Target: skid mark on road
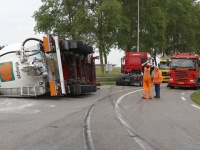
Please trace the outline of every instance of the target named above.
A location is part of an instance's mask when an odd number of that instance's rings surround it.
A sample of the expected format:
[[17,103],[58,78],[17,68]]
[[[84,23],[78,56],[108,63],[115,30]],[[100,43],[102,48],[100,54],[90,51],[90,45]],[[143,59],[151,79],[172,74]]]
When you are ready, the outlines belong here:
[[19,101],[21,100],[9,99],[11,100],[7,100],[1,103],[0,104],[0,113],[12,113],[16,114],[14,113],[19,114],[29,114],[41,112],[40,110],[34,109],[30,107],[35,105],[35,102]]
[[[90,124],[90,117],[93,109],[97,103],[103,100],[108,97],[113,95],[118,94],[121,92],[127,91],[125,90],[121,90],[113,93],[111,93],[103,97],[98,100],[92,105],[90,107],[87,111],[84,119],[83,135],[84,137],[84,149],[87,150],[93,150],[95,149],[94,146],[92,137],[91,133]],[[128,90],[130,90],[129,88]]]

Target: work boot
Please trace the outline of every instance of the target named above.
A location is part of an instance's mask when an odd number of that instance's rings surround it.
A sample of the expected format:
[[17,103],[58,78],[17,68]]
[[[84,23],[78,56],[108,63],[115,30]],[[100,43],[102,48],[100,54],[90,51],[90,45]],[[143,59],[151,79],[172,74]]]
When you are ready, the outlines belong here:
[[159,96],[155,97],[159,99],[161,97]]
[[157,96],[154,96],[154,98],[157,98]]
[[142,99],[146,99],[146,97],[142,97]]
[[152,99],[152,97],[149,97],[149,99]]

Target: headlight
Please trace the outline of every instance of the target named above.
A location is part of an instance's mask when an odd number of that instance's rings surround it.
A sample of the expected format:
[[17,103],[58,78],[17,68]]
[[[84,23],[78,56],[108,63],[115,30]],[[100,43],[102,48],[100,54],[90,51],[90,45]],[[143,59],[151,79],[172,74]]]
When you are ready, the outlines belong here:
[[190,82],[195,82],[195,80],[190,80]]
[[173,79],[171,78],[168,80],[173,81]]

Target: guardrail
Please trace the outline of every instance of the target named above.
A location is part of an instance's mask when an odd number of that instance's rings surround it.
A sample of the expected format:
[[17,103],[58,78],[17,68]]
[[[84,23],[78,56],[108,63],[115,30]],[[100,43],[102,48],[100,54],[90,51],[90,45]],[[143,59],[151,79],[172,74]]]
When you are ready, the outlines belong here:
[[103,82],[112,81],[116,81],[116,77],[100,77],[96,78],[96,81],[99,82]]

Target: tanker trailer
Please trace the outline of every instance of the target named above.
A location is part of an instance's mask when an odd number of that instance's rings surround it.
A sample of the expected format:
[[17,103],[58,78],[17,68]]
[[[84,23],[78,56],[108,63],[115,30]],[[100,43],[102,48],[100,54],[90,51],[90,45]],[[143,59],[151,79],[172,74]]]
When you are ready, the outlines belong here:
[[[42,39],[30,38],[26,39],[23,43],[12,44],[4,47],[0,52],[0,96],[9,97],[34,97],[46,94],[49,94],[50,96],[73,95],[79,95],[85,93],[92,92],[96,92],[96,87],[95,64],[95,60],[99,57],[93,57],[93,48],[90,46],[80,41],[60,39],[56,36],[49,35]],[[28,41],[36,41],[33,43]]]

